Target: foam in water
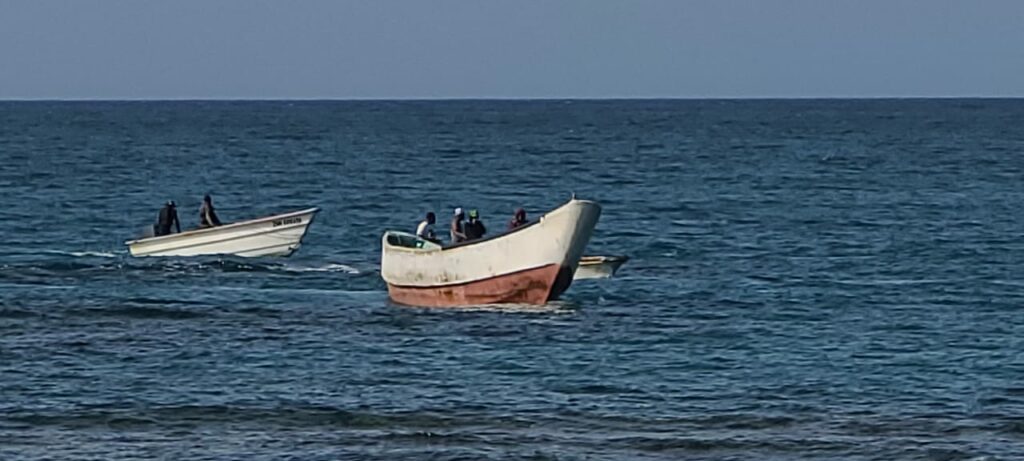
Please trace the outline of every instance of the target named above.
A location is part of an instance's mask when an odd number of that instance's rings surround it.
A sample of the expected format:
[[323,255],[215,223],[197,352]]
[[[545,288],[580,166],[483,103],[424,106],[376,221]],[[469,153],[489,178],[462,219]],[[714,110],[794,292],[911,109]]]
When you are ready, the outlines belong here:
[[337,263],[331,263],[321,266],[311,266],[285,265],[282,270],[293,272],[338,272],[350,274],[360,274],[359,270],[348,265]]
[[115,258],[120,255],[111,252],[91,251],[75,251],[53,250],[44,250],[40,253],[80,257],[92,257]]
[[106,252],[84,251],[82,252],[69,252],[70,255],[78,257],[97,257],[114,258],[118,256],[117,254]]

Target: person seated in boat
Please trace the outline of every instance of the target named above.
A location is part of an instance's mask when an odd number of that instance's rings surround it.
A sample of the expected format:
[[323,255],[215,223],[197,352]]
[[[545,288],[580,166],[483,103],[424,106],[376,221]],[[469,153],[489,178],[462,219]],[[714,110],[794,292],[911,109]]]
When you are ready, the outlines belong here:
[[171,234],[172,224],[178,234],[181,232],[180,225],[176,210],[176,205],[174,201],[168,201],[160,211],[158,215],[157,223],[153,225],[154,236],[162,236]]
[[474,209],[469,211],[468,216],[468,221],[465,225],[465,233],[467,240],[475,240],[483,238],[486,233],[486,228],[480,219],[478,211]]
[[200,228],[207,228],[221,225],[221,223],[215,212],[212,202],[212,197],[208,194],[203,197],[203,203],[200,209]]
[[436,221],[436,215],[432,212],[428,212],[424,220],[420,222],[416,230],[417,237],[436,243],[439,243],[434,229],[434,225]]
[[513,219],[508,223],[508,229],[511,230],[525,225],[528,223],[525,208],[518,208],[515,212]]
[[460,207],[454,210],[454,214],[450,226],[450,235],[452,244],[463,242],[467,240],[467,238],[464,229],[464,214],[463,209]]

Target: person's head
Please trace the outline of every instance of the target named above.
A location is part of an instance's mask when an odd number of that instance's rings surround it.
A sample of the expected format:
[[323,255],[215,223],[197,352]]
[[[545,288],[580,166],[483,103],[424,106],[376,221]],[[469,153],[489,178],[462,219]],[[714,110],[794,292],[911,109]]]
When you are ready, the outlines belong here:
[[205,194],[203,198],[204,203],[210,204],[211,202],[212,204],[212,199],[210,195],[209,194]]
[[524,208],[518,208],[515,212],[515,219],[518,221],[526,221],[526,212]]
[[165,206],[171,208],[175,208],[176,206],[175,202],[172,200],[168,200]]
[[434,224],[436,221],[436,217],[434,213],[429,211],[426,215],[426,220],[428,224]]
[[458,218],[460,219],[464,217],[464,213],[462,208],[461,207],[457,207],[454,211],[454,217]]
[[476,220],[479,218],[479,214],[477,210],[475,209],[474,209],[469,211],[468,216],[469,220]]

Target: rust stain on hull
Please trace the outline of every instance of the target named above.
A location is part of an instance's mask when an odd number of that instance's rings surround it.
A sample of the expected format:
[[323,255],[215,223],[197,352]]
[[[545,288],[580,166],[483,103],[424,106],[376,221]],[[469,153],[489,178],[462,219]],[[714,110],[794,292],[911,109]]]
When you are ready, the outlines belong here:
[[432,307],[449,307],[473,305],[507,303],[543,304],[557,297],[568,287],[564,279],[564,273],[569,272],[569,283],[571,283],[571,270],[553,264],[482,280],[460,284],[435,287],[423,287],[388,285],[390,299],[398,303],[415,306]]

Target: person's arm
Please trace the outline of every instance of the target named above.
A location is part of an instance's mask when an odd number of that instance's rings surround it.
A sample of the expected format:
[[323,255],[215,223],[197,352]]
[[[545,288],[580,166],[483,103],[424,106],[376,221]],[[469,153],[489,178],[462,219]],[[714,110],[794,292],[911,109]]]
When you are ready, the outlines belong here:
[[173,215],[173,221],[175,225],[176,229],[176,233],[181,233],[180,224],[176,210]]

